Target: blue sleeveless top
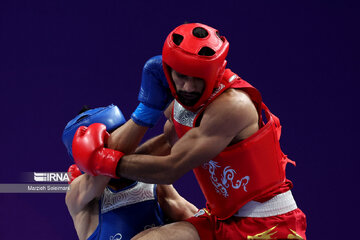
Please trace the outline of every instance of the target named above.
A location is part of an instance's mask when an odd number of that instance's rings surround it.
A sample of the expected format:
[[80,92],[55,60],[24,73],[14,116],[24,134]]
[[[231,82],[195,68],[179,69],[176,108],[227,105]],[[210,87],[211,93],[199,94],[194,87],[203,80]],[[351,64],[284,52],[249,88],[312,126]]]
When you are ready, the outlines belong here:
[[157,200],[156,189],[156,185],[139,182],[136,182],[126,188],[116,191],[115,191],[108,187],[106,187],[102,196],[99,202],[99,223],[95,231],[87,240],[129,240],[138,233],[146,229],[156,226],[163,225],[163,216]]

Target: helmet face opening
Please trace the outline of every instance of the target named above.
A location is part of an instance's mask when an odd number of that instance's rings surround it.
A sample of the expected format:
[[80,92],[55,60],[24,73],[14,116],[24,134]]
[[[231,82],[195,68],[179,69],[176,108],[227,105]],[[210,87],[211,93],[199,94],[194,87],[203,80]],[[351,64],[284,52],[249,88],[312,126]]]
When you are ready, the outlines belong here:
[[173,69],[169,69],[170,74],[172,83],[176,91],[176,94],[180,103],[183,105],[191,107],[195,105],[198,102],[202,95],[204,91],[206,82],[203,79],[191,76],[188,76],[178,72]]
[[174,29],[168,36],[164,44],[163,51],[163,64],[165,75],[167,79],[172,93],[175,98],[181,102],[179,97],[176,92],[176,88],[172,79],[170,69],[172,69],[185,75],[203,79],[205,83],[205,87],[201,97],[193,106],[182,105],[189,110],[195,111],[204,104],[208,100],[212,93],[213,89],[217,87],[219,80],[225,69],[226,61],[225,59],[228,53],[229,45],[225,37],[221,37],[218,31],[215,29],[206,25],[198,23],[191,23],[182,25]]

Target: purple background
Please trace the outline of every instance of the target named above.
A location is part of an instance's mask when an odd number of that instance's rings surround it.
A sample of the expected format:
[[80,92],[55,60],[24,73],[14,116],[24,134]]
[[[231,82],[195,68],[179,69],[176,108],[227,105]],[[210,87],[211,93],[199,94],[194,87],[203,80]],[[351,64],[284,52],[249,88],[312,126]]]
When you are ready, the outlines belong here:
[[[77,113],[83,104],[95,107],[113,103],[119,105],[127,118],[136,107],[142,67],[147,59],[160,53],[165,36],[176,26],[184,22],[202,22],[217,28],[230,41],[229,67],[255,86],[262,92],[264,101],[281,120],[283,125],[282,148],[298,164],[296,168],[288,164],[287,175],[294,183],[293,193],[300,208],[308,215],[308,239],[344,239],[353,237],[359,225],[351,218],[358,215],[356,193],[359,164],[355,148],[355,136],[358,131],[355,101],[357,91],[355,82],[359,80],[359,4],[354,1],[320,1],[309,3],[297,1],[222,1],[212,3],[208,1],[155,1],[84,1],[44,0],[36,1],[2,0],[0,4],[0,56],[1,154],[0,183],[18,183],[21,173],[37,171],[65,171],[70,164],[61,140],[61,134],[67,121]],[[76,235],[64,202],[64,194],[0,194],[0,239],[26,238],[33,239],[74,239]],[[190,174],[175,184],[179,191],[188,199],[200,207],[204,206],[204,201]],[[157,127],[148,133],[147,138],[157,134],[161,128]]]

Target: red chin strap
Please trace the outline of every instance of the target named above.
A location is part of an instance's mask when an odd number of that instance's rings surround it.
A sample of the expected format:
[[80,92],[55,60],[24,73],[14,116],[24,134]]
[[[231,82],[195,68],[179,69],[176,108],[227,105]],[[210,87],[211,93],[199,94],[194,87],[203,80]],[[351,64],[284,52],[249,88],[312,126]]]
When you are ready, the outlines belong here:
[[[164,43],[162,55],[164,71],[173,96],[178,100],[175,87],[171,75],[170,68],[182,74],[203,79],[205,83],[203,94],[196,104],[192,106],[182,106],[191,111],[196,111],[208,100],[216,87],[224,72],[226,64],[226,58],[229,48],[229,44],[225,37],[220,36],[217,30],[204,24],[196,23],[192,23],[182,25],[174,29],[168,36]],[[195,33],[199,28],[201,33],[200,35]]]

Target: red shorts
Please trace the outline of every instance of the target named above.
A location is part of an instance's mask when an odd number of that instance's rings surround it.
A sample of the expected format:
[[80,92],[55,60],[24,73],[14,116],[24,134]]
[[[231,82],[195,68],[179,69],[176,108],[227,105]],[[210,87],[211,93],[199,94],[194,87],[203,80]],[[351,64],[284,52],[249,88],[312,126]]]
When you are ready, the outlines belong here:
[[306,227],[306,215],[298,208],[287,213],[275,216],[259,218],[249,217],[232,217],[226,220],[218,220],[215,216],[210,214],[208,210],[204,209],[200,210],[197,215],[186,220],[195,226],[201,239],[204,240],[224,240],[229,239],[233,240],[244,239],[306,239],[305,233]]

